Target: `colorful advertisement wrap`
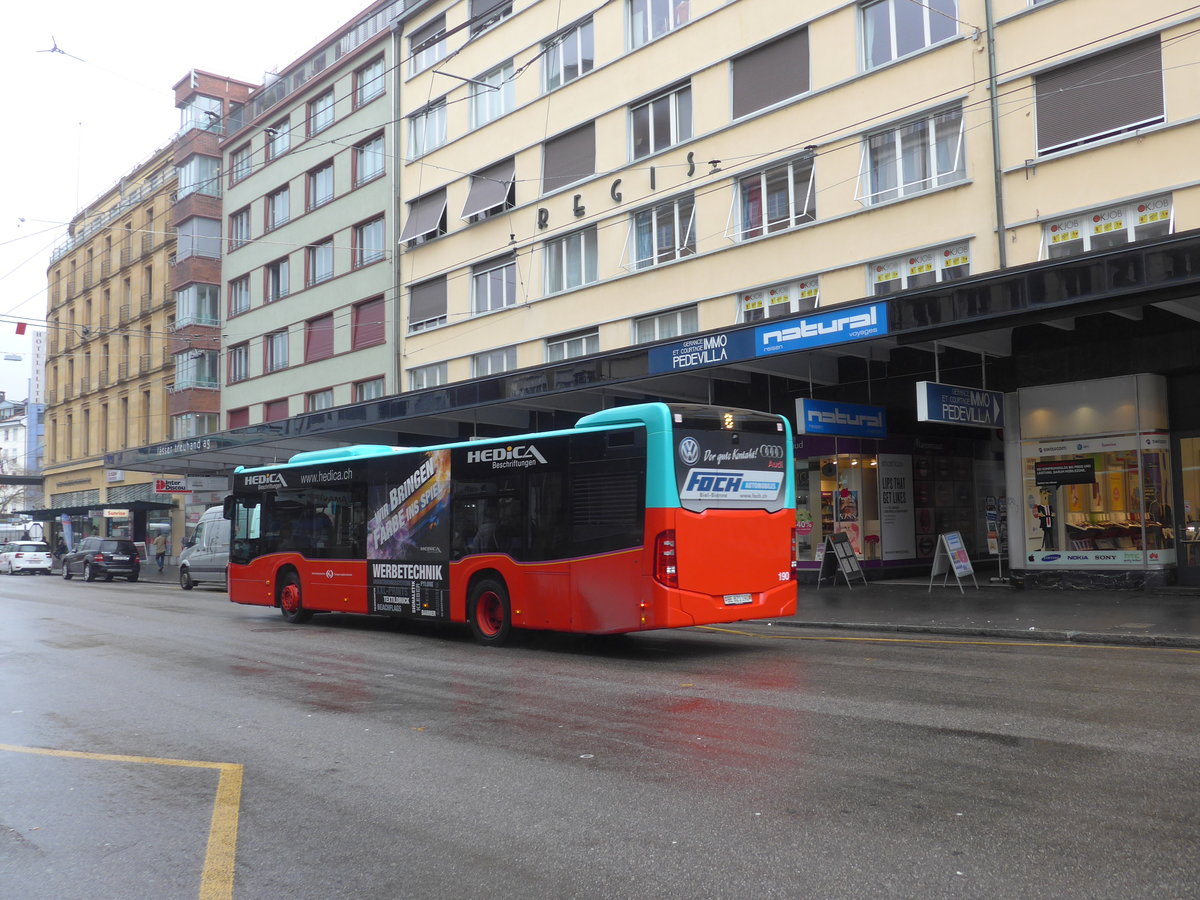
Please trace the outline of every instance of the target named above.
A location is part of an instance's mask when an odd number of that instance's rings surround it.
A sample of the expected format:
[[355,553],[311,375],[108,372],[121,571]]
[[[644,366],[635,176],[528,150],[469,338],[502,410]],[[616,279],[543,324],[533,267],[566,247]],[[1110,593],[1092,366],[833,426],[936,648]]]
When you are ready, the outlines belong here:
[[448,616],[449,504],[450,492],[450,454],[447,449],[390,458],[373,463],[369,470],[367,524],[368,585],[371,613],[443,619]]
[[710,508],[761,508],[773,511],[783,507],[786,476],[786,446],[782,435],[689,430],[677,433],[676,477],[681,505],[685,508],[698,511]]

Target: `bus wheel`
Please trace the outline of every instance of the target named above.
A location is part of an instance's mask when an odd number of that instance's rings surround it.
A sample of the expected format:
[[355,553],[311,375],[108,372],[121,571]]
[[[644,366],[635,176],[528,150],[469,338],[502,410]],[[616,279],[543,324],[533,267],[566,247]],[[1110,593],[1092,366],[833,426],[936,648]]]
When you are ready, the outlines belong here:
[[286,622],[297,624],[305,623],[311,619],[313,614],[303,608],[301,594],[301,586],[298,576],[294,573],[288,573],[283,579],[279,594],[279,603],[282,615]]
[[501,645],[509,639],[512,631],[510,603],[506,586],[499,578],[484,578],[477,582],[472,591],[469,603],[468,615],[475,639],[481,644],[495,646]]

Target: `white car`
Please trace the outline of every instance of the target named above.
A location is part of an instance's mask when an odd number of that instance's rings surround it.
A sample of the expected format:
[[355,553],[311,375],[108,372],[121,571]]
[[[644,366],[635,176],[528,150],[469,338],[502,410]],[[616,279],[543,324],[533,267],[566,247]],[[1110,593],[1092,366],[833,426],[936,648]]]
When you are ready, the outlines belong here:
[[47,543],[19,541],[9,543],[0,548],[0,571],[12,575],[28,572],[36,574],[51,574],[52,554]]

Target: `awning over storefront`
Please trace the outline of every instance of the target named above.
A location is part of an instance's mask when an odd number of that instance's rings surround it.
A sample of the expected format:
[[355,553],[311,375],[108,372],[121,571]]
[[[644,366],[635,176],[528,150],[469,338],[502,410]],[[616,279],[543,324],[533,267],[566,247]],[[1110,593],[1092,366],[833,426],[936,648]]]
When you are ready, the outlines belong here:
[[36,521],[48,521],[56,519],[63,515],[72,516],[84,516],[93,511],[114,510],[126,510],[132,512],[138,512],[173,509],[175,504],[156,501],[135,500],[126,502],[114,503],[102,503],[18,511],[16,515],[28,516]]

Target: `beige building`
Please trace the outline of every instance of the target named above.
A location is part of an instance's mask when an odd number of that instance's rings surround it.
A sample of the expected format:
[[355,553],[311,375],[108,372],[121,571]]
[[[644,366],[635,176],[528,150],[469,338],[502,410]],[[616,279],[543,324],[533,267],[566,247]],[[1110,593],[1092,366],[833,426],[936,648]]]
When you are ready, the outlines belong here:
[[[490,1],[415,4],[405,15],[402,105],[406,158],[398,181],[406,215],[399,266],[407,293],[404,360],[408,390],[808,309],[831,306],[1200,225],[1200,202],[1192,149],[1197,141],[1194,18],[1168,3],[1056,2],[953,0],[799,4],[782,0],[631,0],[601,5],[584,2],[500,4],[503,19],[482,30],[468,20]],[[1122,217],[1130,226],[1096,235],[1077,223],[1097,215]]]

